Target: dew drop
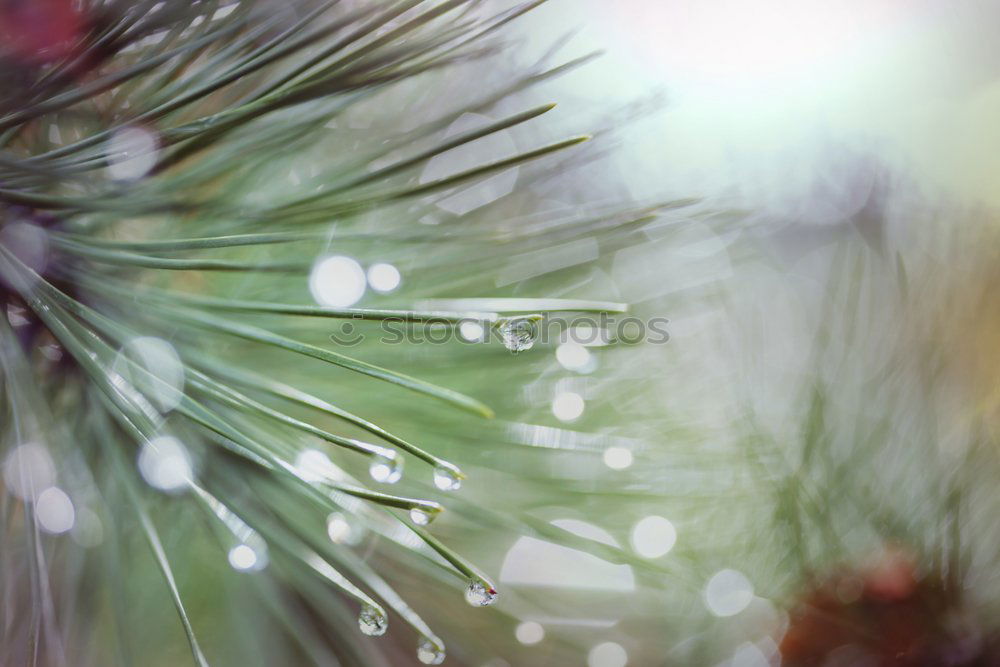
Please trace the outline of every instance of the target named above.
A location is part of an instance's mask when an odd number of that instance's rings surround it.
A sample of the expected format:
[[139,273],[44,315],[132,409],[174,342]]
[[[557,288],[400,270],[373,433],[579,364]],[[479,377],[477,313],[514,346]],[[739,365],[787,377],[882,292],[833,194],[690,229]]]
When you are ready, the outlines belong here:
[[503,343],[506,348],[515,354],[524,351],[530,350],[535,345],[537,334],[537,325],[533,319],[522,318],[505,320],[499,327],[499,332]]
[[420,508],[415,507],[410,510],[409,515],[412,522],[420,526],[426,526],[434,519],[435,515],[432,513]]
[[465,598],[468,603],[473,606],[487,606],[494,603],[498,594],[494,588],[489,587],[478,581],[471,581],[465,593]]
[[358,621],[359,627],[362,633],[369,636],[380,636],[385,634],[388,625],[386,616],[378,609],[370,605],[364,605],[359,614]]
[[369,474],[375,481],[389,484],[393,484],[399,481],[402,477],[403,463],[402,459],[394,455],[391,456],[376,454],[372,458],[369,468]]
[[440,466],[434,469],[434,483],[437,488],[443,491],[453,491],[458,490],[461,486],[461,478],[455,470],[442,466]]
[[417,658],[421,663],[429,665],[439,665],[444,661],[446,654],[443,648],[426,638],[422,638],[417,647]]

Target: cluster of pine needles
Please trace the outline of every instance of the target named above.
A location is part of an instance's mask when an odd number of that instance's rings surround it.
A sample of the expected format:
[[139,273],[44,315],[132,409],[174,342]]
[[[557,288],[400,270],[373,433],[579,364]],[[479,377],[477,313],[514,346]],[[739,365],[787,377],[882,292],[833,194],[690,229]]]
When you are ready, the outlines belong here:
[[[5,494],[2,504],[4,619],[1,641],[4,665],[150,664],[143,656],[158,629],[134,618],[152,591],[134,589],[126,572],[136,555],[132,526],[148,543],[197,665],[210,664],[177,582],[207,562],[230,562],[237,569],[266,571],[252,577],[253,599],[298,646],[263,657],[270,664],[374,664],[373,649],[358,634],[382,635],[391,621],[412,627],[418,660],[436,665],[445,658],[445,643],[379,571],[378,563],[355,552],[349,531],[379,534],[387,545],[386,568],[400,563],[478,606],[492,603],[497,587],[477,566],[433,534],[428,525],[444,508],[434,497],[460,487],[466,473],[409,434],[405,417],[391,429],[377,422],[379,414],[416,410],[459,425],[467,434],[494,415],[488,401],[367,360],[323,336],[331,322],[395,320],[449,326],[476,321],[514,349],[530,346],[531,324],[548,311],[621,309],[619,305],[527,298],[460,311],[308,306],[304,283],[315,260],[332,246],[406,257],[425,252],[439,291],[458,261],[491,263],[498,255],[616,229],[643,217],[606,214],[497,232],[477,217],[438,228],[419,225],[441,195],[505,170],[549,162],[588,137],[564,136],[432,181],[419,180],[421,171],[435,156],[543,117],[553,104],[526,109],[457,135],[442,134],[462,114],[493,111],[499,103],[587,62],[550,63],[431,105],[433,112],[406,124],[406,109],[393,110],[399,129],[389,134],[369,133],[349,147],[321,139],[353,114],[375,114],[382,91],[427,80],[458,65],[488,61],[501,50],[503,28],[537,6],[538,0],[497,11],[479,0],[354,2],[88,0],[0,6],[9,41],[0,70],[5,93],[0,107],[0,270],[3,449],[9,474],[5,480],[26,502]],[[50,467],[73,500],[80,543],[97,530],[100,546],[50,545],[33,516]],[[163,524],[201,511],[220,549],[168,557]],[[420,498],[394,495],[385,486],[401,478],[405,460],[407,477],[429,482]],[[364,395],[356,414],[317,389],[317,377],[343,397]],[[281,164],[299,165],[306,182],[275,181]],[[454,373],[476,374],[475,361]]]

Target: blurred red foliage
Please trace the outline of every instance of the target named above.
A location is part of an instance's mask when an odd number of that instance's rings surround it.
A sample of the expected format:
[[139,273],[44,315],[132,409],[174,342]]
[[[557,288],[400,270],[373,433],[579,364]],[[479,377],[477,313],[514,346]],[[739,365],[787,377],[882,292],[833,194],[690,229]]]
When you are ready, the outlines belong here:
[[939,574],[919,576],[914,560],[900,549],[888,549],[864,568],[839,572],[806,590],[790,613],[790,625],[780,645],[783,666],[864,667],[896,666],[901,667],[997,667],[1000,663],[996,642],[990,642],[962,604],[955,586],[948,586]]
[[70,55],[83,29],[83,17],[74,0],[0,0],[0,48],[21,60],[35,64],[55,61]]

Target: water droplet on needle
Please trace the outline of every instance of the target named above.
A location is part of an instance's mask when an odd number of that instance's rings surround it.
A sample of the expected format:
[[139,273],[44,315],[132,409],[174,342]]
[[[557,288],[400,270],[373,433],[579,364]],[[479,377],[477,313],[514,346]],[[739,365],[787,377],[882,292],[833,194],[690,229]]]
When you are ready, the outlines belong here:
[[516,354],[520,352],[529,350],[534,346],[537,336],[537,326],[535,320],[530,318],[517,318],[506,320],[500,325],[498,330],[505,348]]
[[358,621],[359,627],[362,633],[369,636],[379,636],[384,635],[387,629],[387,619],[381,611],[370,605],[364,605],[359,614]]
[[440,466],[434,469],[434,482],[436,487],[443,491],[453,491],[458,490],[461,486],[461,477],[458,472],[450,468],[444,466]]
[[419,661],[424,664],[431,665],[438,665],[442,663],[446,656],[444,649],[427,638],[422,638],[417,647],[417,656]]
[[418,507],[414,507],[409,512],[410,519],[415,524],[421,526],[426,526],[435,518],[436,514]]
[[486,585],[479,581],[471,581],[465,593],[465,598],[468,603],[473,606],[487,606],[494,603],[498,595],[497,591],[493,588]]
[[391,456],[387,455],[376,454],[372,458],[369,468],[369,474],[375,481],[389,484],[393,484],[399,481],[402,477],[403,465],[403,461],[400,457],[393,455]]

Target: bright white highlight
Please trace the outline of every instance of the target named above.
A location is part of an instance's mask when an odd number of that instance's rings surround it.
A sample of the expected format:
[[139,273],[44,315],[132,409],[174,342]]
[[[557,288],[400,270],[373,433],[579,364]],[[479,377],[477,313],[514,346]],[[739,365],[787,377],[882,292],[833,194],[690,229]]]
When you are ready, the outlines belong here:
[[564,392],[557,395],[554,399],[552,405],[552,413],[560,420],[566,422],[573,421],[579,418],[583,413],[585,409],[585,403],[583,398],[580,394],[573,392]]
[[518,625],[515,631],[515,637],[521,644],[528,645],[533,645],[537,644],[543,640],[545,635],[544,629],[538,622],[527,621]]
[[469,342],[483,342],[485,331],[483,326],[480,323],[472,321],[462,321],[459,326],[459,332],[463,339]]
[[334,476],[335,469],[330,459],[324,452],[314,449],[307,449],[299,453],[295,460],[295,466],[298,472],[299,477],[305,481],[311,483],[317,483]]
[[707,583],[704,593],[705,606],[716,616],[725,617],[733,616],[741,612],[749,606],[754,596],[754,589],[749,580],[740,572],[730,569],[725,569],[716,573]]
[[642,557],[651,559],[662,557],[671,551],[675,544],[677,535],[675,528],[669,520],[660,516],[647,516],[636,523],[631,533],[631,542],[634,550]]
[[55,480],[55,468],[47,449],[42,445],[35,443],[26,443],[15,448],[9,452],[4,462],[3,470],[4,482],[8,492],[23,500],[29,501],[37,497],[40,492],[54,484]]
[[[766,654],[759,647],[752,643],[746,642],[738,647],[728,664],[727,667],[771,667],[772,663]],[[827,663],[832,662],[827,657]]]
[[628,655],[625,649],[619,644],[612,642],[606,642],[597,645],[592,648],[588,654],[587,661],[588,667],[625,667],[628,661]]
[[240,544],[229,550],[228,558],[230,565],[235,569],[239,571],[245,571],[254,569],[258,562],[258,558],[256,553],[253,548],[245,544]]
[[75,521],[75,510],[72,502],[66,493],[57,487],[51,487],[39,493],[35,505],[35,514],[38,524],[44,531],[54,534],[64,533],[72,529]]
[[170,493],[178,492],[186,488],[193,475],[191,459],[186,447],[176,438],[169,436],[160,436],[143,444],[137,461],[140,472],[149,485],[159,490]]
[[397,483],[402,478],[402,460],[395,457],[379,456],[374,456],[369,467],[369,474],[376,482],[391,484]]
[[574,342],[566,342],[559,345],[556,350],[556,357],[558,362],[567,370],[582,372],[586,372],[592,369],[593,365],[593,357],[589,350],[581,344]]
[[623,470],[628,468],[632,465],[634,460],[632,452],[627,448],[614,446],[606,449],[603,455],[603,461],[606,466],[614,470]]
[[347,308],[358,302],[365,293],[367,281],[365,273],[360,264],[353,259],[345,256],[330,256],[317,261],[312,270],[309,281],[310,291],[314,299],[319,305],[335,308]]
[[351,543],[352,531],[351,526],[346,519],[343,514],[335,512],[329,515],[327,519],[327,531],[330,539],[334,544]]
[[386,293],[391,292],[399,286],[401,281],[401,275],[397,268],[391,264],[385,263],[378,263],[373,265],[368,269],[367,276],[368,283],[375,292]]
[[157,139],[153,133],[145,129],[137,127],[128,127],[115,132],[109,140],[106,148],[108,165],[107,170],[112,179],[123,181],[131,181],[139,179],[146,175],[156,164],[158,157]]

